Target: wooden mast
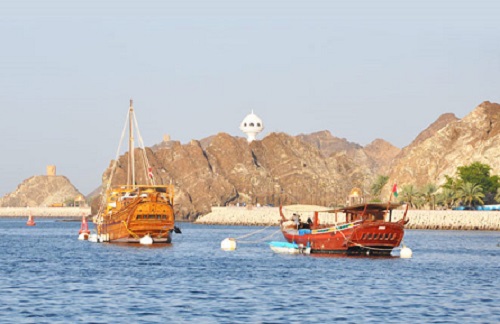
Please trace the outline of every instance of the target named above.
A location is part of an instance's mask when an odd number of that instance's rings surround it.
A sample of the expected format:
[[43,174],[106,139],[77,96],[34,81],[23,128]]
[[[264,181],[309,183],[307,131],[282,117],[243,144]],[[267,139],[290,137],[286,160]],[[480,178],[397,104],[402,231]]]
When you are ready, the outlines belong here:
[[134,100],[130,99],[129,116],[129,155],[127,179],[127,187],[132,185],[132,188],[135,188],[135,171],[134,164],[135,166],[134,155],[134,145],[133,122],[133,116],[134,112],[133,105],[133,101]]

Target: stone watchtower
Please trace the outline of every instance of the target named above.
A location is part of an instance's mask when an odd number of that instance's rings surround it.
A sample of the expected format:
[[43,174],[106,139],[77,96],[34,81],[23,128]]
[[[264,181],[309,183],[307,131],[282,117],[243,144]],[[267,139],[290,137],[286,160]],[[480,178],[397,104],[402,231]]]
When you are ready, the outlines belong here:
[[47,177],[48,176],[56,176],[56,166],[54,165],[48,165],[46,168]]

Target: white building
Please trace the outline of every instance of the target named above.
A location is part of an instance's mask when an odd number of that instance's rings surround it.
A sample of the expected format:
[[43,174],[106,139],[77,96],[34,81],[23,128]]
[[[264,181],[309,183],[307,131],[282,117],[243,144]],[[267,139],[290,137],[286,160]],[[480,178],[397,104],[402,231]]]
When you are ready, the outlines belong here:
[[253,109],[251,113],[252,114],[247,115],[243,120],[240,125],[240,130],[247,135],[247,139],[249,143],[256,139],[257,134],[261,132],[264,128],[262,120],[256,115],[254,114]]

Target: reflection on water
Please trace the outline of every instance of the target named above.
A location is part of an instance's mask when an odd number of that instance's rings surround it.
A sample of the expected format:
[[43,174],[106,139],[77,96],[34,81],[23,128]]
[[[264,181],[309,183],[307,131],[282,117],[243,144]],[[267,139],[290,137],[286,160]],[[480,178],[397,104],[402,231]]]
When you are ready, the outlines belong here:
[[[413,258],[325,255],[283,255],[273,253],[266,243],[239,244],[236,251],[229,252],[220,250],[220,242],[226,237],[238,237],[251,232],[257,228],[182,224],[183,234],[174,235],[172,244],[145,246],[134,244],[100,244],[77,240],[80,223],[37,219],[37,227],[27,227],[22,219],[0,219],[0,322],[31,322],[35,323],[74,322],[197,322],[204,323],[267,322],[271,323],[344,321],[352,323],[369,322],[444,322],[491,323],[500,322],[500,253],[498,232],[407,231],[405,242],[413,251]],[[270,228],[258,234],[263,238],[275,232],[277,228]],[[269,240],[282,240],[279,234]]]

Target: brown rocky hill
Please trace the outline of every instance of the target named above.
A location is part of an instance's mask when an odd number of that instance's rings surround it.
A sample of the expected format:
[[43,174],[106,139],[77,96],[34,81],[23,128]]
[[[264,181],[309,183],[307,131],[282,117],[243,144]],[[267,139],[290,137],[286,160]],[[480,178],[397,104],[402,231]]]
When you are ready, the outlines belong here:
[[[352,187],[360,187],[366,195],[377,174],[390,175],[389,185],[396,180],[400,188],[406,184],[422,186],[429,182],[440,184],[444,181],[444,174],[453,175],[457,167],[476,161],[482,162],[491,166],[495,174],[500,174],[499,125],[500,105],[485,102],[460,121],[452,114],[443,114],[416,138],[411,144],[402,150],[383,140],[377,139],[365,147],[336,138],[326,131],[306,135],[292,136],[282,133],[271,133],[261,140],[249,143],[243,138],[220,133],[200,141],[193,140],[187,145],[173,140],[146,150],[158,184],[174,183],[176,189],[175,208],[178,219],[193,219],[197,216],[209,212],[212,206],[241,203],[256,204],[302,203],[307,204],[330,205],[343,204]],[[127,154],[118,160],[118,168],[113,179],[113,184],[124,183],[127,166]],[[136,153],[138,183],[142,182],[146,176],[140,154]],[[110,169],[103,176],[104,180],[109,177]]]
[[[477,161],[489,165],[492,169],[492,174],[500,174],[500,105],[486,101],[481,104],[461,120],[456,119],[455,115],[447,114],[443,115],[427,129],[420,134],[410,145],[402,150],[391,168],[389,183],[397,182],[399,187],[409,184],[421,187],[428,183],[441,184],[445,181],[444,175],[455,176],[456,168]],[[389,188],[384,188],[387,193]]]
[[29,207],[49,206],[55,203],[58,204],[69,200],[73,200],[81,194],[71,183],[65,176],[50,176],[43,175],[39,176],[34,176],[25,180],[18,186],[16,190],[6,195],[0,199],[0,207]]
[[[351,158],[341,154],[328,157],[323,156],[318,148],[298,138],[281,133],[272,133],[260,141],[255,141],[249,144],[244,138],[233,137],[223,132],[212,137],[205,150],[198,140],[182,146],[179,142],[159,147],[155,151],[147,149],[148,159],[154,170],[155,178],[159,184],[174,183],[176,190],[175,207],[178,218],[192,219],[198,215],[210,212],[211,206],[241,203],[256,204],[277,204],[281,201],[285,203],[316,203],[326,204],[341,203],[352,185],[368,184],[368,177],[373,177],[372,172]],[[127,169],[127,154],[119,158],[117,170],[113,178],[113,184],[124,183]],[[143,182],[146,175],[142,166],[140,154],[136,150],[137,172],[138,182]],[[105,181],[109,178],[110,168],[103,176]]]
[[380,174],[381,173],[386,173],[387,166],[389,165],[401,150],[383,139],[376,139],[371,143],[364,147],[356,143],[350,142],[343,138],[338,138],[334,136],[328,131],[324,131],[307,134],[301,134],[296,137],[301,140],[318,148],[324,157],[329,157],[334,154],[336,157],[345,156],[349,159],[356,161],[361,166],[368,167],[372,173]]

